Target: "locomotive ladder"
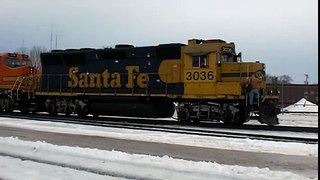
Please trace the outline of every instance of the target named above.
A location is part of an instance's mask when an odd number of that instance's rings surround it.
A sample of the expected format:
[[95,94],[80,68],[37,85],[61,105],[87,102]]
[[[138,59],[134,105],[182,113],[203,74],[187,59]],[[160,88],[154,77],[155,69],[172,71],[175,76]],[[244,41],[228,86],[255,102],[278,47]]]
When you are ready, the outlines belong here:
[[[19,100],[19,91],[21,88],[25,80],[29,79],[26,77],[19,76],[19,78],[18,76],[14,84],[11,89],[11,97],[15,96],[14,95],[14,91],[16,91],[16,99]],[[30,97],[30,91],[32,87],[32,85],[27,82],[27,87],[25,88],[28,88],[28,100]],[[34,98],[34,93],[35,87],[32,91],[33,92],[33,96]],[[33,82],[32,84],[34,84]]]
[[17,100],[19,97],[18,93],[19,94],[18,92],[21,85],[21,82],[23,82],[23,77],[19,76],[18,76],[14,84],[11,89],[11,96],[13,99],[14,93],[14,91],[16,87],[17,86],[19,81],[21,80],[19,79],[22,79],[17,89],[16,96]]
[[[30,111],[34,111],[36,109],[36,105],[34,100],[35,96],[35,92],[36,88],[34,78],[18,76],[14,84],[11,89],[11,97],[13,101],[13,105],[19,107],[20,111],[26,113]],[[23,90],[26,90],[27,99],[25,99],[22,97],[21,96],[22,94],[18,92]],[[21,92],[24,93],[26,92]]]

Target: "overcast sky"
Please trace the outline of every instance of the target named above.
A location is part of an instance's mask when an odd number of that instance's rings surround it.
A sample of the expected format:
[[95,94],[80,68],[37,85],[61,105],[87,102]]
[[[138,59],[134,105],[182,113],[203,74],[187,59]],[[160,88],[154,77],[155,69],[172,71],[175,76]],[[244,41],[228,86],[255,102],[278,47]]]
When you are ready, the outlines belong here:
[[[267,73],[273,75],[288,75],[292,77],[294,83],[303,83],[305,79],[305,74],[309,74],[309,83],[318,83],[318,0],[312,0],[0,0],[1,4],[0,17],[0,52],[13,52],[23,46],[29,48],[35,45],[56,49],[56,36],[57,38],[57,49],[81,48],[88,47],[99,48],[124,43],[132,44],[136,46],[155,45],[166,43],[187,43],[187,40],[192,38],[207,39],[219,38],[236,44],[236,52],[242,52],[243,61],[259,60],[266,64]],[[51,32],[53,36],[52,44],[50,40]]]

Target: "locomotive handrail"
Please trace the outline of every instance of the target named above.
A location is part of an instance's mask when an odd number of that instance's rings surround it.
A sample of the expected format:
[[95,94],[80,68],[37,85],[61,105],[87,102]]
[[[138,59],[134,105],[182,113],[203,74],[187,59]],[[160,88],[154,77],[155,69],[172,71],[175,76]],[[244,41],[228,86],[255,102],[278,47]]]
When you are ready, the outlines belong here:
[[34,82],[33,86],[34,84],[33,93],[33,99],[35,97],[36,91],[39,91],[41,87],[41,76],[34,76]]
[[168,82],[167,84],[168,80],[168,73],[165,74],[166,79],[165,88],[165,93],[167,97],[168,94]]
[[19,99],[18,95],[20,94],[18,93],[22,84],[26,78],[27,77],[23,77],[17,89],[17,99]]
[[[33,91],[33,97],[35,96],[35,86],[34,88],[35,83],[34,82],[30,82],[33,80],[28,77],[26,77],[18,76],[17,79],[16,79],[14,84],[11,89],[11,97],[15,96],[14,95],[14,91],[16,91],[16,99],[19,99],[19,89],[20,91],[22,87],[23,87],[28,90],[28,98],[30,98],[30,94],[31,90]],[[26,81],[27,85],[26,84],[25,86],[25,81],[29,79],[31,81],[27,82]],[[33,88],[33,90],[32,89]]]
[[61,94],[62,90],[62,75],[60,74],[59,76],[60,80],[59,78],[60,82],[60,88],[59,89]]
[[17,82],[19,82],[19,79],[23,78],[20,76],[18,76],[14,84],[11,89],[11,97],[13,97],[13,93],[15,86],[16,88]]
[[29,86],[28,93],[28,98],[30,98],[30,93],[32,93],[32,98],[35,98],[35,94],[37,82],[37,77],[33,76],[32,77],[28,77],[29,81],[29,83],[27,85]]
[[27,85],[28,89],[28,100],[30,98],[30,94],[32,87],[33,83],[33,81],[31,85],[30,81],[31,82],[32,81],[34,80],[32,79],[31,78],[29,82],[27,82],[28,87]]

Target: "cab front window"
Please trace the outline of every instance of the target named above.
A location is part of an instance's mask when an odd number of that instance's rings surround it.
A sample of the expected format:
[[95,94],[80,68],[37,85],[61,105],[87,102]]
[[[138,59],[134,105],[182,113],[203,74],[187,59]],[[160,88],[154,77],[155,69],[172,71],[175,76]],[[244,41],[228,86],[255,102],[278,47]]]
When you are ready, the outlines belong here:
[[31,61],[27,59],[21,60],[13,58],[9,58],[4,61],[7,66],[12,68],[24,66],[32,66],[32,62]]
[[10,58],[11,59],[6,59],[5,62],[5,64],[9,67],[13,68],[21,66],[20,61],[18,59],[14,59]]
[[24,66],[32,66],[32,62],[29,60],[24,60],[20,63]]
[[235,56],[231,54],[224,54],[226,53],[222,54],[218,53],[217,55],[217,59],[218,63],[225,62],[237,62],[237,60]]

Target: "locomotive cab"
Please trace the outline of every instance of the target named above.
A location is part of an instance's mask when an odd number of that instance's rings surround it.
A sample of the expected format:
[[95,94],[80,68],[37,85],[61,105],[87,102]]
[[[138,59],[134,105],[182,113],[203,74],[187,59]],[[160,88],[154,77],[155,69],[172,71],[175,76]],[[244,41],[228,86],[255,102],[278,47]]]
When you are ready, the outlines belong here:
[[241,96],[241,88],[239,85],[239,81],[233,80],[229,81],[224,79],[223,72],[226,62],[227,64],[233,63],[237,66],[237,55],[235,54],[234,43],[227,43],[222,40],[189,40],[188,45],[182,49],[184,54],[183,58],[184,68],[183,73],[185,88],[185,95],[194,96],[197,98],[202,97],[206,99],[209,98],[227,98],[227,96]]
[[[242,124],[252,118],[256,119],[260,122],[270,125],[278,124],[277,114],[274,105],[278,97],[271,97],[266,94],[266,86],[264,77],[265,73],[265,65],[259,61],[251,62],[242,62],[241,57],[241,52],[237,55],[235,51],[235,47],[234,43],[227,43],[221,39],[209,40],[201,40],[193,39],[188,41],[188,45],[182,48],[182,57],[183,69],[181,72],[184,84],[184,98],[188,99],[189,103],[183,102],[179,103],[177,109],[179,120],[199,122],[201,120],[216,120],[234,124]],[[264,79],[259,86],[259,96],[256,100],[257,107],[254,113],[248,109],[248,95],[246,91],[243,87],[244,82],[253,74],[260,76]],[[273,111],[262,111],[268,106]]]

